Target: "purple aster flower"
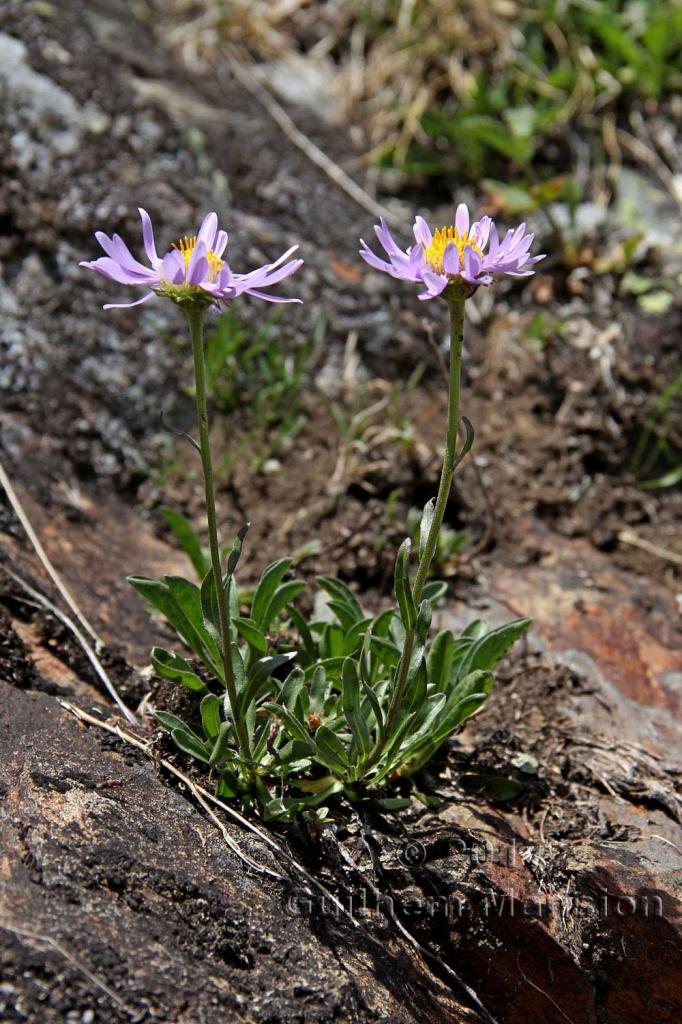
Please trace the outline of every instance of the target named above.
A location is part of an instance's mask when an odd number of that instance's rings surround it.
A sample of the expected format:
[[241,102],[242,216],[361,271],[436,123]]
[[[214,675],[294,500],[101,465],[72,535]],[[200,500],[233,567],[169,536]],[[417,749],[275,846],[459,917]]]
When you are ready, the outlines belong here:
[[529,251],[535,235],[525,233],[525,223],[507,233],[501,242],[493,220],[486,215],[471,225],[467,205],[461,204],[457,207],[454,226],[444,227],[432,232],[423,218],[417,215],[413,229],[416,244],[403,251],[396,244],[384,220],[375,226],[375,231],[388,259],[379,258],[361,239],[360,256],[372,267],[399,279],[417,282],[425,286],[418,298],[425,300],[439,296],[449,284],[456,281],[465,282],[472,293],[478,285],[491,285],[495,274],[521,278],[533,274],[532,266],[543,259],[545,255],[529,256]]
[[273,295],[263,291],[295,273],[304,262],[300,259],[289,259],[299,246],[293,246],[275,261],[245,274],[234,274],[223,257],[228,241],[228,234],[218,228],[218,217],[213,211],[205,217],[196,236],[184,237],[162,257],[158,257],[150,216],[140,207],[144,248],[149,265],[137,261],[119,235],[110,238],[102,232],[96,232],[95,236],[106,255],[90,262],[84,261],[80,265],[89,268],[118,283],[144,289],[145,295],[129,303],[106,304],[104,308],[126,308],[143,303],[157,295],[168,297],[181,304],[197,302],[215,306],[228,302],[241,294],[247,294],[271,302],[282,303],[302,301]]

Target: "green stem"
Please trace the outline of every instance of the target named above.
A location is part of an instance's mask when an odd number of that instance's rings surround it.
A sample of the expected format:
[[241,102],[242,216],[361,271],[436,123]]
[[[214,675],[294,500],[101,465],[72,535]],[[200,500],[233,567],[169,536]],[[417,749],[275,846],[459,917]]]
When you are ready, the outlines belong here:
[[[459,421],[460,389],[464,315],[466,296],[463,290],[452,284],[446,294],[450,311],[451,335],[448,408],[445,452],[432,522],[419,562],[417,572],[412,589],[414,604],[418,608],[436,549],[457,463],[457,436]],[[387,715],[384,732],[384,741],[376,744],[362,768],[365,772],[378,761],[386,744],[390,739],[404,697],[415,640],[415,628],[411,627],[406,633],[396,680]]]
[[217,522],[206,396],[206,377],[203,338],[204,309],[195,306],[186,308],[193,349],[196,402],[199,436],[199,444],[204,480],[206,512],[211,563],[217,599],[221,640],[221,651],[225,675],[225,683],[241,752],[247,759],[250,755],[249,744],[244,722],[237,716],[237,690],[231,652],[231,633],[228,595],[223,583]]

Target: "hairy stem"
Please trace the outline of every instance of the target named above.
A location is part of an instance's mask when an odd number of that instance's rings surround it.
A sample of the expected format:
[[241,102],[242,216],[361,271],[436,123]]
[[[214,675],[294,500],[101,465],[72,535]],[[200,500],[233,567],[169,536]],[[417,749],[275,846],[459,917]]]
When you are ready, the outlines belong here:
[[[460,392],[465,293],[453,284],[446,293],[450,311],[451,327],[451,337],[447,426],[445,452],[433,518],[419,562],[416,576],[412,588],[414,604],[418,608],[436,549],[457,463],[457,436],[459,421]],[[386,719],[383,743],[377,742],[362,770],[366,771],[378,761],[386,744],[390,739],[403,702],[415,640],[415,626],[407,630],[396,679]]]
[[191,307],[186,309],[192,342],[194,367],[196,402],[200,449],[204,480],[206,512],[211,563],[217,598],[221,641],[221,651],[224,667],[226,688],[241,752],[247,759],[250,755],[248,738],[244,722],[237,717],[237,692],[231,652],[231,632],[228,594],[223,582],[216,512],[213,472],[209,438],[209,431],[206,396],[206,378],[203,339],[203,328],[204,312],[202,308]]

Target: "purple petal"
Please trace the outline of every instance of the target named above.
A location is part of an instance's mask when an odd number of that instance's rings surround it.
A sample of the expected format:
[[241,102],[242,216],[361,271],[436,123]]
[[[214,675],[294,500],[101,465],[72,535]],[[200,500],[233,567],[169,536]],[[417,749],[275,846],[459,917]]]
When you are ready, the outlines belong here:
[[170,284],[179,284],[184,281],[185,275],[185,263],[181,253],[177,250],[172,250],[162,259],[162,271],[165,278]]
[[417,215],[413,229],[415,240],[426,248],[430,246],[432,242],[432,233],[423,217]]
[[461,276],[475,284],[477,277],[481,270],[481,260],[478,254],[468,245],[464,251],[464,268]]
[[207,245],[203,240],[198,240],[194,247],[185,277],[186,283],[191,284],[198,284],[200,280],[206,277],[208,273],[208,263],[206,259]]
[[297,251],[299,247],[297,244],[291,247],[284,253],[275,261],[267,266],[269,269],[273,269],[279,266],[290,257],[293,253]]
[[364,248],[359,249],[359,253],[362,259],[373,268],[382,272],[392,274],[393,270],[392,265],[376,256],[362,239],[361,243]]
[[455,225],[457,232],[461,235],[468,236],[470,220],[468,208],[463,202],[457,206],[455,220]]
[[380,222],[374,229],[378,239],[382,246],[389,256],[396,254],[406,255],[399,248],[393,239],[384,218],[380,218]]
[[228,239],[228,233],[220,229],[217,234],[214,244],[213,252],[219,257],[221,257],[227,245]]
[[266,293],[253,289],[246,289],[244,293],[257,298],[273,303],[301,303],[303,300],[296,298],[286,298]]
[[130,308],[144,303],[155,296],[155,292],[150,292],[139,299],[129,303],[124,303],[112,304],[114,303],[105,304],[102,308],[106,310],[114,308]]
[[158,281],[158,276],[152,272],[145,270],[144,274],[135,273],[120,265],[116,260],[106,257],[101,257],[94,261],[83,261],[80,265],[93,270],[110,279],[122,284],[131,285],[149,285]]
[[197,235],[197,246],[200,241],[204,243],[207,251],[212,250],[216,237],[218,229],[218,218],[216,212],[210,212],[203,220]]
[[445,249],[443,256],[443,269],[448,274],[454,276],[459,273],[459,252],[458,248],[454,242],[449,242]]
[[116,254],[114,257],[125,269],[134,271],[141,274],[149,274],[154,272],[135,259],[127,246],[123,240],[118,234],[114,234],[112,240],[112,245]]
[[440,295],[448,284],[448,278],[446,275],[442,275],[426,271],[423,276],[423,280],[430,295],[435,296]]
[[143,241],[146,254],[153,267],[157,266],[159,262],[155,244],[152,222],[147,212],[142,208],[138,208],[142,223]]

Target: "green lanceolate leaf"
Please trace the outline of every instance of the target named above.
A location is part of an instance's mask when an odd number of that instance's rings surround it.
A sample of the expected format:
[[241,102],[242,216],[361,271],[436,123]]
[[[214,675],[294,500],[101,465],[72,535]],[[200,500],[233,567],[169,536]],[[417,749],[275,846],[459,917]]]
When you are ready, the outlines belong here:
[[199,579],[203,579],[210,566],[210,560],[204,550],[197,534],[189,520],[182,514],[168,507],[162,507],[160,511],[173,532],[178,542],[189,558]]
[[343,665],[342,676],[342,708],[352,734],[359,756],[364,757],[368,755],[372,746],[369,730],[362,712],[360,689],[360,682],[356,662],[351,658],[346,658]]
[[319,585],[336,601],[347,607],[351,620],[351,624],[363,618],[363,611],[357,599],[350,588],[344,583],[336,578],[324,576],[317,576],[316,579]]
[[199,630],[172,594],[166,578],[162,580],[155,580],[143,577],[129,576],[128,581],[144,598],[166,618],[186,645],[221,679],[222,674],[216,660],[212,659],[207,646],[205,633],[199,614]]
[[208,657],[211,663],[217,667],[220,663],[219,647],[212,632],[207,629],[204,620],[200,588],[182,577],[169,575],[163,578],[175,603],[182,611],[191,625],[193,631],[198,636],[202,649]]
[[433,581],[428,581],[423,588],[422,595],[423,600],[428,601],[433,608],[447,593],[447,584],[443,581]]
[[412,629],[415,624],[417,615],[411,589],[408,570],[411,542],[408,537],[400,546],[396,560],[395,569],[395,592],[400,610],[401,619],[406,630]]
[[232,728],[230,722],[222,722],[214,742],[209,759],[209,766],[213,767],[223,761],[229,748],[229,741]]
[[351,609],[344,602],[333,600],[328,602],[328,607],[335,615],[341,627],[348,636],[355,623],[355,620]]
[[328,688],[326,673],[324,666],[318,664],[315,668],[312,674],[309,696],[309,705],[311,711],[319,714],[322,710],[327,696]]
[[441,631],[434,637],[427,654],[427,672],[429,683],[438,692],[444,692],[450,680],[452,669],[454,640],[453,635],[449,628]]
[[150,658],[158,674],[167,680],[178,683],[195,692],[200,693],[206,692],[206,686],[200,678],[192,669],[188,662],[181,656],[160,647],[154,647],[151,652]]
[[208,764],[210,759],[211,750],[210,746],[201,741],[197,740],[195,735],[185,728],[177,728],[171,733],[171,737],[178,748],[182,751],[203,762]]
[[298,632],[306,655],[313,660],[316,656],[317,651],[315,642],[305,619],[297,609],[291,604],[287,609],[288,616]]
[[305,682],[305,673],[299,668],[294,668],[287,677],[281,689],[279,697],[279,703],[283,705],[286,709],[293,713],[297,703],[298,697]]
[[350,769],[350,765],[345,747],[334,732],[325,725],[320,725],[315,734],[316,755],[319,760],[337,774],[344,774]]
[[421,560],[425,550],[428,536],[433,522],[435,511],[435,499],[431,497],[424,507],[420,525],[419,546],[419,554]]
[[218,735],[222,722],[220,711],[221,705],[219,698],[212,694],[207,694],[202,700],[200,706],[200,711],[204,732],[207,739],[214,740]]
[[304,581],[290,581],[280,584],[274,591],[268,604],[259,621],[259,627],[263,632],[267,632],[282,610],[302,592],[307,587]]
[[210,569],[202,581],[200,592],[200,601],[203,625],[218,646],[222,643],[221,633],[220,615],[218,604],[218,598],[212,569]]
[[456,667],[457,678],[461,679],[470,672],[474,670],[487,670],[493,668],[514,643],[518,639],[525,633],[533,620],[522,618],[492,630],[475,641],[468,650]]
[[270,564],[264,571],[254,594],[251,609],[251,617],[261,631],[265,632],[266,628],[263,624],[266,613],[273,595],[291,565],[291,558],[284,558]]
[[239,634],[258,652],[264,654],[268,651],[268,640],[258,628],[251,618],[237,616],[232,621]]
[[423,646],[416,649],[412,658],[403,700],[405,708],[412,709],[420,707],[426,696],[428,681]]
[[298,741],[305,746],[306,749],[315,751],[315,743],[305,725],[301,722],[286,708],[281,705],[271,702],[266,702],[262,706],[281,721],[285,730],[291,738]]
[[238,697],[238,714],[245,715],[250,705],[269,690],[274,690],[275,684],[271,682],[267,685],[273,672],[280,667],[289,663],[296,657],[296,652],[289,653],[266,657],[260,659],[252,665],[247,674],[246,684],[240,691]]
[[[153,710],[152,713],[155,719],[166,729],[171,732],[175,729],[181,728],[189,730],[189,728],[184,721],[177,716],[167,712]],[[200,741],[200,736],[195,737]]]

